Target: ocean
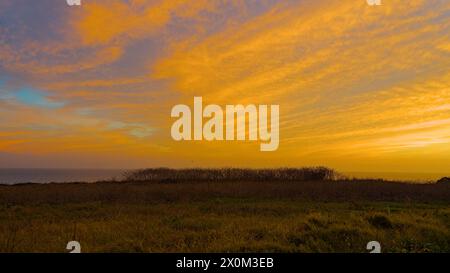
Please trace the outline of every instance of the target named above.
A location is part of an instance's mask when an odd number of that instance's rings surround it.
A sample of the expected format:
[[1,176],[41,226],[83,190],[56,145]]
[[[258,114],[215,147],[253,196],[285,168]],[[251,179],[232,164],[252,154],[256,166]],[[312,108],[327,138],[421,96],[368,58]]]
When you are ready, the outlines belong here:
[[104,180],[121,179],[125,170],[109,169],[0,169],[0,184],[11,184],[34,183],[48,183],[55,182],[59,183],[70,182],[94,182]]
[[425,173],[403,172],[343,172],[343,174],[350,178],[369,179],[381,179],[395,181],[404,181],[416,183],[426,183],[435,182],[443,177],[450,177],[450,173]]

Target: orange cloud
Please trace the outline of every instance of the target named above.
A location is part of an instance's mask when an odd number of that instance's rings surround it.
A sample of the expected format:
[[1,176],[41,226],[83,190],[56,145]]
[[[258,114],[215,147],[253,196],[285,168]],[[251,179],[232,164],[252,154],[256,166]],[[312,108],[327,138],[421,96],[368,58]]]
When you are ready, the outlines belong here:
[[[449,160],[450,83],[448,49],[448,1],[402,0],[385,1],[381,7],[370,7],[363,1],[277,1],[258,1],[256,5],[249,1],[87,1],[81,8],[69,13],[62,24],[63,40],[29,41],[15,45],[0,34],[0,57],[5,70],[19,75],[38,88],[48,91],[55,100],[68,101],[61,109],[42,110],[8,102],[0,110],[2,121],[2,151],[46,153],[83,153],[106,158],[116,153],[134,162],[148,162],[147,158],[162,158],[174,166],[228,166],[237,164],[248,166],[271,166],[326,165],[343,169],[386,170],[404,170],[413,166],[421,171],[450,169],[435,162]],[[191,103],[194,95],[203,96],[205,103],[229,103],[280,104],[281,141],[279,150],[271,154],[258,154],[258,143],[175,143],[169,136],[171,121],[169,114],[172,106],[179,103]]]
[[103,44],[123,39],[136,39],[153,33],[167,24],[170,20],[172,16],[188,17],[196,15],[200,10],[204,10],[212,7],[213,1],[198,0],[196,1],[176,0],[151,2],[147,1],[131,1],[131,3],[125,3],[122,1],[115,0],[105,3],[89,2],[84,5],[80,17],[75,20],[74,27],[81,37],[83,44],[90,45]]

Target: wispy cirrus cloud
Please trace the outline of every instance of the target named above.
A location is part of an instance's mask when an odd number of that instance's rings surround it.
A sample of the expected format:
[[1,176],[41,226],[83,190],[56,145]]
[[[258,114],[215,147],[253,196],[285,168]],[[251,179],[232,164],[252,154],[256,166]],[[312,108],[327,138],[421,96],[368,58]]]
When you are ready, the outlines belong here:
[[[26,1],[2,1],[0,32],[0,72],[7,76],[7,83],[17,90],[25,86],[30,89],[7,100],[0,100],[2,150],[11,153],[35,152],[48,155],[75,151],[106,158],[118,152],[136,167],[157,162],[172,162],[176,166],[197,165],[220,166],[234,164],[239,157],[243,165],[266,166],[268,162],[282,166],[303,165],[328,165],[342,169],[361,169],[406,170],[412,166],[422,166],[423,171],[448,170],[436,161],[449,161],[450,147],[448,122],[450,115],[448,104],[450,80],[449,19],[450,3],[445,0],[384,1],[382,6],[372,7],[362,0],[302,1],[180,1],[118,1],[85,1],[82,7],[74,9],[51,1],[43,0],[32,16],[27,15],[33,7]],[[168,114],[175,103],[191,103],[193,95],[201,95],[206,103],[248,103],[281,104],[281,142],[279,151],[270,155],[260,155],[250,144],[224,143],[173,143],[168,133],[171,121]]]

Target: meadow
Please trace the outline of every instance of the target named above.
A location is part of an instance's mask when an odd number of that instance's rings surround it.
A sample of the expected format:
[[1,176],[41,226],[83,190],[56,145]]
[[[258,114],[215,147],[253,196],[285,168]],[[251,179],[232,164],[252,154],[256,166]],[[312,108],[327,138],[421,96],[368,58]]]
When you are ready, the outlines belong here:
[[66,252],[65,248],[68,241],[80,241],[83,252],[367,252],[366,243],[375,240],[381,242],[382,252],[450,252],[450,186],[446,184],[413,184],[375,180],[355,180],[343,179],[328,170],[318,168],[312,172],[296,169],[247,171],[237,170],[186,170],[176,171],[164,169],[144,170],[127,174],[123,181],[109,181],[94,183],[32,184],[8,186],[0,186],[0,252]]

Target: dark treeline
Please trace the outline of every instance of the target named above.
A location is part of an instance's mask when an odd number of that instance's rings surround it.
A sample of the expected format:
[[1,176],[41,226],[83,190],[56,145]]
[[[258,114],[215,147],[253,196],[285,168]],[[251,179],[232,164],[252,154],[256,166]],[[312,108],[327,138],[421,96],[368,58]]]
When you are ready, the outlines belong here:
[[137,181],[160,182],[175,182],[192,181],[202,182],[206,181],[210,182],[231,181],[315,181],[334,180],[342,177],[332,169],[324,167],[305,167],[303,168],[286,168],[264,169],[225,168],[213,169],[200,168],[184,169],[156,168],[137,170],[124,173],[124,181]]

